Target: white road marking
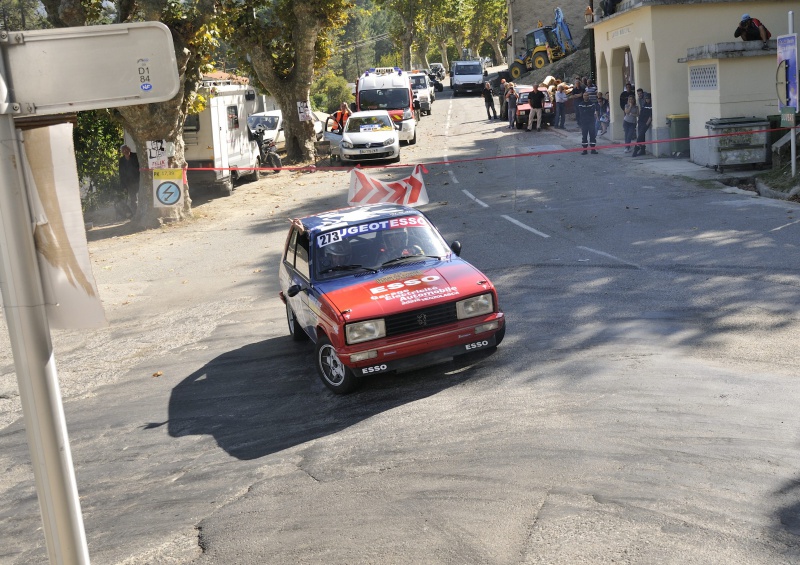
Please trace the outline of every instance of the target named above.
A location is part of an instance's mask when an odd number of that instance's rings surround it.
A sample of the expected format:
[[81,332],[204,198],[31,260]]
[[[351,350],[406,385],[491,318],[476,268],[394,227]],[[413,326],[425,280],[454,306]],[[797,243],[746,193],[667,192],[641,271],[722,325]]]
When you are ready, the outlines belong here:
[[502,215],[503,218],[520,227],[544,238],[549,238],[550,236],[531,227],[507,215]]
[[448,172],[454,184],[459,184],[459,182],[456,177],[453,171],[451,170],[446,171]]
[[619,258],[607,253],[587,247],[583,246],[578,246],[577,248],[606,257],[621,263],[634,267],[638,269],[642,269],[643,268],[639,265],[625,261]]
[[462,192],[471,199],[483,207],[487,208],[490,206],[478,199],[467,190],[463,188]]
[[796,220],[796,221],[780,226],[769,231],[777,231],[789,226],[800,223],[800,220]]

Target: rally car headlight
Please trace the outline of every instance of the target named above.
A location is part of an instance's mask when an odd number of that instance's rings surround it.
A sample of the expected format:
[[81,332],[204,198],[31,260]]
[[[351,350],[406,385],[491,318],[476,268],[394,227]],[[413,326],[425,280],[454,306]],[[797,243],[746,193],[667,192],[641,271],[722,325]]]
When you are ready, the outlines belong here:
[[410,109],[409,108],[405,108],[403,114],[403,119],[406,120],[410,119],[413,117]]
[[384,146],[389,146],[393,144],[394,143],[394,139],[393,137],[385,140],[383,143]]
[[353,323],[346,326],[346,338],[348,344],[354,344],[385,337],[386,333],[385,322],[383,319],[375,319],[366,321]]
[[351,142],[343,140],[341,143],[341,146],[348,149],[352,149],[353,148],[353,144]]
[[487,293],[460,301],[456,303],[457,313],[458,319],[464,319],[491,313],[494,311],[492,293]]

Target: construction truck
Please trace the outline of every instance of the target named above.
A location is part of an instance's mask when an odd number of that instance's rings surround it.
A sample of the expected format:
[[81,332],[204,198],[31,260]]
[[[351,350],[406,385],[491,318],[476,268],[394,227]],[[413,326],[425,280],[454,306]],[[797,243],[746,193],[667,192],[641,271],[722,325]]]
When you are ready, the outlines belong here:
[[522,74],[535,69],[539,69],[553,62],[558,60],[575,51],[575,47],[569,27],[564,18],[561,8],[557,7],[555,11],[555,18],[552,26],[545,26],[542,21],[538,21],[538,27],[528,32],[525,37],[525,53],[516,59],[509,65],[509,75],[516,81]]

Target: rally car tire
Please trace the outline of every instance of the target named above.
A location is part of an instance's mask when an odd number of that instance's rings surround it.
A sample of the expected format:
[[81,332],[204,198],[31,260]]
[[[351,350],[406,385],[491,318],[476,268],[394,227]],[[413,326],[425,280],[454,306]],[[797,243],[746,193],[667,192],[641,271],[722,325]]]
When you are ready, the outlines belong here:
[[296,316],[288,303],[286,305],[287,321],[290,335],[294,341],[305,341],[309,339],[308,336],[303,329],[299,327]]
[[359,386],[360,381],[352,372],[349,368],[342,363],[338,355],[327,336],[321,335],[317,342],[315,350],[315,363],[319,375],[325,386],[330,390],[336,394],[346,394],[355,390]]

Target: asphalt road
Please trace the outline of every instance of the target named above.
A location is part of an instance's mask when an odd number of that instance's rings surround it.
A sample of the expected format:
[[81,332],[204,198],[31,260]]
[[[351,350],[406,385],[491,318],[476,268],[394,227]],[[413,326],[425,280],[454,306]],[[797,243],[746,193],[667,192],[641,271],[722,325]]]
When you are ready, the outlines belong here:
[[[117,237],[114,226],[91,230],[90,250],[111,328],[92,332],[55,332],[53,336],[89,546],[94,564],[214,564],[311,563],[398,564],[797,563],[800,558],[800,474],[797,338],[800,334],[797,205],[714,189],[646,172],[618,148],[587,156],[562,152],[511,158],[516,155],[576,148],[576,132],[524,133],[486,119],[480,97],[452,97],[445,89],[421,123],[418,145],[402,148],[403,164],[427,162],[428,214],[449,241],[460,239],[465,256],[496,283],[510,329],[498,351],[405,374],[373,377],[358,393],[341,398],[328,393],[314,372],[310,345],[291,342],[277,289],[277,265],[290,217],[346,204],[347,172],[283,173],[240,187],[231,198],[196,198],[194,222],[143,233]],[[19,565],[47,562],[9,346],[3,342],[0,382],[0,563]],[[395,179],[411,173],[409,167],[373,170],[380,178]]]

